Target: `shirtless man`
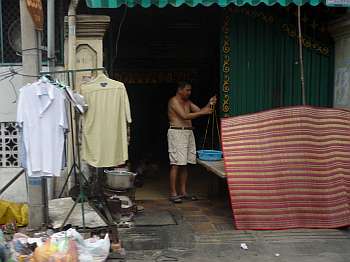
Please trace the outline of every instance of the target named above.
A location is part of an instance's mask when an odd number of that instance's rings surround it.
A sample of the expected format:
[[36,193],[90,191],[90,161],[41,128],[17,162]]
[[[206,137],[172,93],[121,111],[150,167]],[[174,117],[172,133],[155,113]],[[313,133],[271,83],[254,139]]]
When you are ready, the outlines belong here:
[[[170,196],[169,200],[175,203],[180,203],[184,200],[196,200],[194,196],[189,196],[186,191],[187,177],[188,176],[187,169],[187,164],[196,164],[196,147],[192,124],[192,119],[211,114],[215,105],[217,100],[215,96],[211,98],[208,104],[201,109],[189,100],[192,89],[191,84],[184,82],[179,83],[176,95],[169,100],[168,107],[168,116],[170,124],[170,127],[168,131],[168,137],[169,157],[171,166],[170,173]],[[178,174],[180,174],[180,194],[177,193],[176,184]]]

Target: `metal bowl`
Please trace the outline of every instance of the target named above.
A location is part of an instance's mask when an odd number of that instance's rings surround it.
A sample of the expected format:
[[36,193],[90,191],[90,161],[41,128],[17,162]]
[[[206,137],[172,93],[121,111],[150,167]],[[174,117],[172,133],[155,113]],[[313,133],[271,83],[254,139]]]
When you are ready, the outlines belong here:
[[106,183],[108,187],[116,189],[123,190],[129,189],[134,187],[134,182],[136,175],[136,173],[125,171],[117,171],[113,170],[111,171],[105,170],[106,178]]

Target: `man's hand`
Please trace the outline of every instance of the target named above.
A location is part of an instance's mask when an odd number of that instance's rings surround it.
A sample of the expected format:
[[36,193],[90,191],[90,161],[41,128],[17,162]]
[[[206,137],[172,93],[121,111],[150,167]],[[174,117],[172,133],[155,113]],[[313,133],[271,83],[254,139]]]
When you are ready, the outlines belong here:
[[199,111],[203,114],[206,115],[207,115],[212,113],[213,111],[213,109],[209,106],[207,106],[203,108]]
[[217,98],[218,97],[215,96],[211,97],[208,104],[211,106],[215,106],[217,102]]

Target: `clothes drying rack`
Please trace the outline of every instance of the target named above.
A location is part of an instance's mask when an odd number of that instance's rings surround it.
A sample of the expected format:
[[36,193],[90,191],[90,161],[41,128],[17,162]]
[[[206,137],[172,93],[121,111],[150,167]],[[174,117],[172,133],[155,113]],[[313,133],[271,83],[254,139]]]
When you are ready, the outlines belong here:
[[[79,202],[81,202],[83,230],[85,231],[86,227],[85,220],[84,202],[89,202],[90,205],[99,216],[107,225],[111,232],[111,239],[113,243],[119,243],[118,227],[113,218],[108,207],[106,199],[99,199],[99,201],[90,201],[84,191],[84,184],[89,186],[89,182],[81,170],[80,165],[79,124],[77,118],[73,118],[73,110],[74,106],[70,101],[69,114],[71,136],[72,156],[72,163],[58,198],[62,196],[64,191],[68,184],[69,179],[73,174],[74,178],[75,187],[79,187],[79,194],[70,210],[64,220],[60,228],[63,229],[73,212]],[[102,67],[100,68],[93,68],[70,70],[64,70],[41,72],[37,75],[25,75],[10,69],[13,74],[29,77],[39,78],[45,75],[51,75],[66,74],[67,78],[67,85],[75,89],[75,74],[81,72],[91,72],[91,73],[99,71],[106,73],[106,69]],[[48,207],[47,184],[46,179],[43,179],[43,192],[45,224],[48,225],[49,217]],[[2,193],[17,179],[25,172],[23,170],[18,174],[6,185],[1,189],[0,193]]]
[[[110,228],[112,241],[113,242],[118,244],[119,240],[117,225],[114,221],[111,213],[107,204],[106,199],[99,199],[97,202],[89,200],[84,189],[85,184],[90,187],[88,179],[85,176],[80,167],[80,160],[79,127],[78,118],[76,117],[74,122],[73,112],[72,107],[70,107],[69,114],[70,121],[72,132],[71,131],[72,156],[73,162],[71,167],[67,176],[59,197],[61,197],[64,191],[68,184],[69,179],[73,174],[74,178],[75,186],[79,188],[79,194],[61,226],[61,230],[65,226],[72,213],[76,207],[78,203],[81,203],[83,228],[85,230],[86,227],[85,222],[85,217],[84,202],[89,202],[90,205],[99,216],[106,224]],[[87,68],[89,69],[66,70],[43,72],[41,74],[55,75],[60,74],[67,74],[67,79],[68,83],[74,91],[75,87],[75,74],[81,72],[91,72],[91,73],[99,71],[106,73],[105,68]]]

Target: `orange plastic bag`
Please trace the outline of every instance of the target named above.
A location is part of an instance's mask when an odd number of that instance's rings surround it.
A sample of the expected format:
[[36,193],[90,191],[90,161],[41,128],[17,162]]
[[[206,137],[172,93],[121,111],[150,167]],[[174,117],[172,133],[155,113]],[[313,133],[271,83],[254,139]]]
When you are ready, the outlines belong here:
[[35,249],[33,257],[35,262],[45,262],[49,261],[49,259],[56,251],[57,253],[57,246],[51,244],[51,240],[50,239],[46,241],[42,246],[38,247]]
[[[35,262],[78,262],[78,257],[77,248],[76,244],[74,240],[63,239],[58,241],[60,241],[60,243],[56,243],[55,241],[47,240],[44,245],[40,246],[35,249],[33,257]],[[66,241],[63,244],[62,241]]]
[[76,244],[74,240],[68,240],[68,246],[67,250],[63,251],[59,251],[53,254],[50,258],[50,262],[78,262],[78,255],[77,248]]

